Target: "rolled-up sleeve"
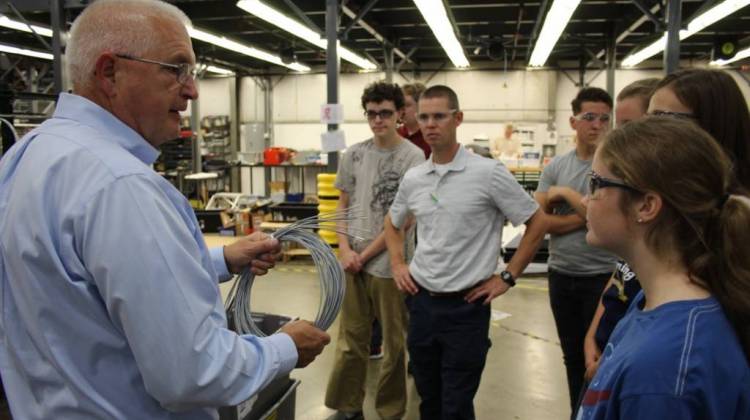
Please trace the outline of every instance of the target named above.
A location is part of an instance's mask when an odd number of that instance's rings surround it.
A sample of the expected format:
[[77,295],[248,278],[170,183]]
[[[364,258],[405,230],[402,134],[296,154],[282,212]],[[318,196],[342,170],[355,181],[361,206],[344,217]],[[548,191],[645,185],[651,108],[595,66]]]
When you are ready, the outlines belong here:
[[268,337],[240,336],[228,329],[217,283],[209,265],[216,260],[214,250],[209,256],[193,235],[175,206],[153,180],[137,174],[115,179],[86,204],[77,222],[76,237],[80,239],[78,251],[102,299],[114,328],[124,336],[142,376],[147,392],[168,410],[180,410],[195,407],[235,405],[249,398],[277,377],[290,371],[297,362],[297,351],[290,337],[284,333]]

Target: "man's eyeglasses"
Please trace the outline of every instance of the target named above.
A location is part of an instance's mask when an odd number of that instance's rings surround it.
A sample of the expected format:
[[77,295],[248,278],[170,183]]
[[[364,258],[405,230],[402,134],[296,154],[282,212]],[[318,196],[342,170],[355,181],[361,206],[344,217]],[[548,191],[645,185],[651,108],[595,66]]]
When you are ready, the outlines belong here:
[[633,187],[619,181],[614,180],[602,177],[592,170],[589,174],[589,196],[592,197],[598,189],[611,187],[624,189],[633,192],[637,193],[641,193],[641,191]]
[[174,73],[179,84],[185,85],[190,80],[194,80],[197,73],[195,66],[187,63],[174,64],[161,62],[159,61],[134,57],[122,54],[115,54],[117,57],[128,60],[136,61],[158,65]]
[[670,117],[684,119],[693,119],[696,117],[692,113],[676,112],[659,110],[655,110],[648,114],[651,116],[657,116]]
[[427,113],[419,113],[417,116],[417,121],[423,124],[427,124],[429,121],[431,119],[437,123],[441,123],[445,121],[459,110],[452,109],[447,112]]
[[368,120],[375,120],[377,116],[382,120],[389,119],[395,114],[395,110],[384,109],[379,111],[369,110],[365,111],[364,114]]
[[582,114],[576,115],[574,118],[579,121],[593,122],[598,119],[602,123],[608,123],[611,119],[611,114],[600,114],[589,112]]

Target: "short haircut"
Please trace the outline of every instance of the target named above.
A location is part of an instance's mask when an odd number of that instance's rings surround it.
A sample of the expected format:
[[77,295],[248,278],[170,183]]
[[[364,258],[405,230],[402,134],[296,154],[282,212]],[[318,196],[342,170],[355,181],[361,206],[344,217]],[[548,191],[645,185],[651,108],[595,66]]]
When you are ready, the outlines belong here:
[[86,89],[92,80],[97,59],[105,52],[141,56],[156,47],[160,41],[155,34],[154,28],[165,20],[171,20],[183,25],[190,25],[190,21],[186,15],[176,7],[163,1],[145,0],[98,0],[88,6],[84,10],[75,20],[70,31],[66,49],[67,70],[70,76],[74,91]]
[[383,81],[377,81],[367,86],[364,91],[361,98],[361,102],[363,109],[366,109],[366,103],[380,103],[386,101],[392,101],[397,110],[404,108],[404,95],[400,87],[396,84]]
[[401,87],[405,95],[406,96],[410,96],[416,102],[418,102],[419,98],[426,88],[424,84],[416,82],[418,83],[405,84]]
[[644,111],[648,108],[650,98],[655,90],[661,79],[657,78],[646,78],[633,82],[622,89],[617,96],[617,102],[632,98],[639,99],[640,102]]
[[609,106],[610,110],[613,106],[613,101],[610,95],[603,89],[595,87],[587,87],[580,90],[575,98],[571,103],[573,114],[576,115],[580,113],[583,102],[595,102],[604,103]]
[[448,100],[449,108],[456,110],[460,110],[458,98],[455,92],[450,87],[443,85],[436,85],[428,88],[424,91],[420,97],[421,99],[445,98]]

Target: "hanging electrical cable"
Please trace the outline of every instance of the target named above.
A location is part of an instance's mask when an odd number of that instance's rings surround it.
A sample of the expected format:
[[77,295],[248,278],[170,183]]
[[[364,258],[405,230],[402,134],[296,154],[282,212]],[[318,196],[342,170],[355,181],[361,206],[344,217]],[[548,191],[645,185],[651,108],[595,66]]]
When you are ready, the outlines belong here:
[[[329,213],[303,219],[276,231],[271,236],[282,242],[294,242],[309,250],[318,272],[321,287],[319,308],[314,323],[319,329],[326,330],[331,326],[339,312],[343,300],[345,289],[345,281],[343,269],[336,257],[332,248],[315,233],[315,229],[329,230],[344,234],[354,239],[363,239],[347,231],[342,231],[339,227],[339,222],[349,222],[354,219],[350,217],[351,209]],[[254,323],[250,306],[251,296],[251,291],[255,276],[248,267],[234,283],[228,295],[226,307],[227,312],[233,320],[236,331],[241,334],[251,334],[262,337],[267,335]]]

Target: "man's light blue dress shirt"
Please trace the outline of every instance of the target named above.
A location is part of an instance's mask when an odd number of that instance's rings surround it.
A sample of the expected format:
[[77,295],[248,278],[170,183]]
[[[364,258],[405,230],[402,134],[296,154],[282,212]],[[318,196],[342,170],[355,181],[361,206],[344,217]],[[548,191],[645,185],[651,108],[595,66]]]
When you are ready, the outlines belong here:
[[277,377],[292,370],[298,354],[290,337],[284,333],[265,338],[238,335],[229,331],[217,282],[228,277],[221,247],[209,253],[187,200],[174,187],[150,168],[159,152],[134,131],[104,109],[80,96],[62,94],[54,116],[17,143],[0,162],[0,371],[15,419],[209,419],[218,417],[215,407],[238,404]]

